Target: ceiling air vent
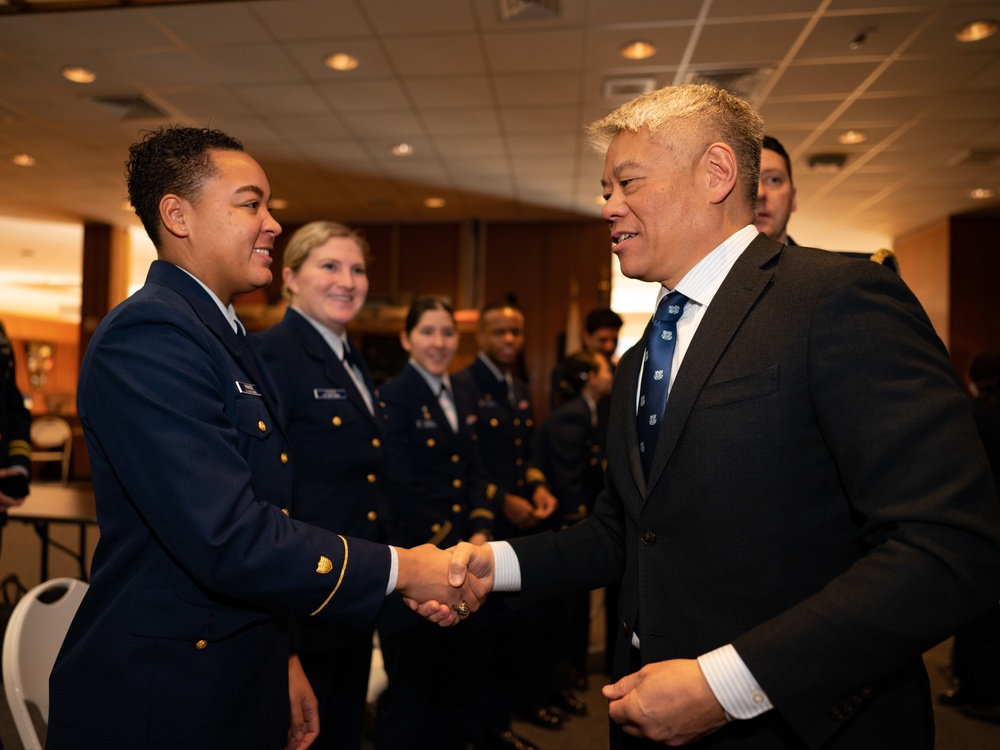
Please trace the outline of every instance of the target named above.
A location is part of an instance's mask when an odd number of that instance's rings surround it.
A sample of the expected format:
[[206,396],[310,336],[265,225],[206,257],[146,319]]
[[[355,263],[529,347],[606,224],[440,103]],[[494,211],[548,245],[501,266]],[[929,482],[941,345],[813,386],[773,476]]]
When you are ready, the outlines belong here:
[[773,72],[773,68],[756,68],[740,70],[692,72],[687,75],[685,83],[708,84],[723,89],[736,96],[743,99],[753,106],[759,106],[758,96],[761,89]]
[[140,96],[123,96],[119,97],[107,96],[93,97],[94,102],[111,111],[117,119],[126,120],[151,119],[162,119],[166,117],[166,113],[155,105]]
[[602,95],[605,100],[630,100],[636,97],[652,91],[656,89],[657,83],[655,77],[628,77],[626,78],[610,78],[605,80],[602,87]]
[[502,21],[541,19],[554,18],[559,16],[559,0],[499,0],[499,13]]

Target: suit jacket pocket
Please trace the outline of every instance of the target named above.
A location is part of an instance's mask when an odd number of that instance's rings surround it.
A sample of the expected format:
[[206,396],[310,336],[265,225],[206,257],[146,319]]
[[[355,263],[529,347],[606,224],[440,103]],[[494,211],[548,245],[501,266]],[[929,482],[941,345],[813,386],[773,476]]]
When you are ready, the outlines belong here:
[[778,365],[776,364],[761,371],[729,380],[709,385],[703,388],[694,409],[703,409],[760,397],[777,391],[779,383]]

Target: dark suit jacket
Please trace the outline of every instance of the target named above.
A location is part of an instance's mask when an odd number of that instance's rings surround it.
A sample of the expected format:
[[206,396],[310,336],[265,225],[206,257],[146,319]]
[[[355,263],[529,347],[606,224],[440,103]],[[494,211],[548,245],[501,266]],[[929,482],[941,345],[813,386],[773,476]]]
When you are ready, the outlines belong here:
[[881,266],[800,247],[787,249],[759,235],[737,261],[702,319],[672,386],[648,483],[643,477],[635,423],[635,398],[643,344],[622,357],[613,387],[607,484],[590,519],[558,534],[514,540],[526,599],[622,579],[615,672],[627,671],[632,629],[641,637],[641,663],[692,657],[731,642],[776,707],[753,721],[736,721],[698,746],[726,748],[932,748],[932,717],[920,654],[997,598],[1000,573],[997,502],[964,396],[946,352],[915,298],[896,275]]
[[143,288],[106,316],[91,341],[81,369],[78,403],[93,471],[100,539],[94,556],[92,582],[66,638],[51,677],[48,748],[190,748],[231,747],[271,749],[285,745],[289,713],[287,686],[287,610],[341,619],[361,626],[371,620],[382,602],[389,570],[389,550],[367,541],[347,539],[288,518],[284,513],[291,501],[290,449],[256,364],[215,303],[191,277],[170,263],[155,261]]

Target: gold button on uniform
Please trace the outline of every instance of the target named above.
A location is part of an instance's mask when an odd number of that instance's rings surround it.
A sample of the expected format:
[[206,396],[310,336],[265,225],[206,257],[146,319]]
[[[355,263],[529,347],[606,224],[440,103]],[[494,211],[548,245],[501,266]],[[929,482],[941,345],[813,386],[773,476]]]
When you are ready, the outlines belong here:
[[516,446],[521,446],[523,441],[522,440],[521,438],[516,438],[514,442]]
[[519,426],[521,422],[520,418],[515,418],[513,421],[514,426]]
[[459,463],[461,457],[457,454],[452,454],[451,459],[452,463]]
[[258,422],[258,427],[261,432],[265,432],[267,428],[265,423],[262,420]]
[[523,459],[519,458],[515,460],[515,462],[517,466],[519,466],[523,465]]
[[336,416],[332,418],[332,424],[335,426],[339,426],[342,424],[342,420],[340,416]]
[[491,427],[497,427],[498,425],[498,420],[495,418],[491,418],[489,423]]
[[287,452],[282,452],[280,455],[280,460],[282,464],[287,464],[289,459]]
[[457,504],[454,504],[451,509],[452,509],[452,512],[457,514],[457,513],[461,512],[461,505]]
[[432,438],[428,438],[426,442],[427,447],[434,447],[436,443],[434,439]]
[[195,644],[196,649],[201,650],[205,649],[209,643],[203,639],[199,639]]
[[454,488],[460,488],[462,485],[462,480],[455,478],[452,483]]
[[366,478],[369,483],[375,483],[377,479],[376,475],[373,473],[369,474],[368,474]]
[[373,439],[371,443],[373,447],[378,448],[380,447],[381,443],[379,439],[380,438],[373,438]]
[[377,515],[375,511],[369,511],[367,514],[367,519],[370,521],[374,521],[377,519]]

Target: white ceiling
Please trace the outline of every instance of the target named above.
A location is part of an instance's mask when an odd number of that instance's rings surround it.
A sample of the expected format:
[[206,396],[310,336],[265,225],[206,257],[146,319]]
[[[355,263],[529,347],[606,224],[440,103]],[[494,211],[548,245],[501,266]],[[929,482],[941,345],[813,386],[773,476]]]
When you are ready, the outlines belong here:
[[[219,128],[239,138],[267,170],[274,195],[290,203],[277,217],[291,223],[329,217],[349,222],[520,219],[598,215],[600,161],[584,143],[583,127],[621,103],[601,96],[607,78],[648,76],[660,87],[701,75],[764,69],[755,98],[769,133],[782,140],[792,155],[800,207],[789,228],[798,242],[837,249],[875,250],[903,233],[948,215],[983,208],[968,192],[979,187],[999,189],[1000,105],[1000,34],[969,45],[955,41],[954,32],[966,20],[1000,17],[1000,4],[957,0],[558,0],[559,15],[501,21],[498,0],[266,0],[2,15],[11,3],[0,0],[0,215],[69,223],[92,220],[130,227],[138,224],[124,208],[123,166],[128,147],[142,131],[169,122]],[[67,271],[79,246],[63,250],[67,233],[0,220],[0,274],[17,262],[53,275]],[[167,114],[159,119],[123,119],[123,110],[94,102],[96,97],[141,97]],[[618,47],[638,37],[658,44],[656,56],[636,63],[619,57]],[[808,156],[832,151],[847,153],[847,164],[839,174],[813,171]],[[323,66],[331,52],[349,52],[362,60],[356,71],[340,73]],[[58,74],[64,65],[83,65],[99,75],[90,85],[69,83]],[[841,146],[835,138],[847,128],[865,129],[870,137],[863,145]],[[403,140],[415,146],[413,157],[393,157],[388,147]],[[14,153],[29,153],[38,161],[30,169],[9,163]],[[421,204],[429,194],[447,198],[447,207],[432,211]],[[848,42],[867,29],[867,41],[853,51]]]

